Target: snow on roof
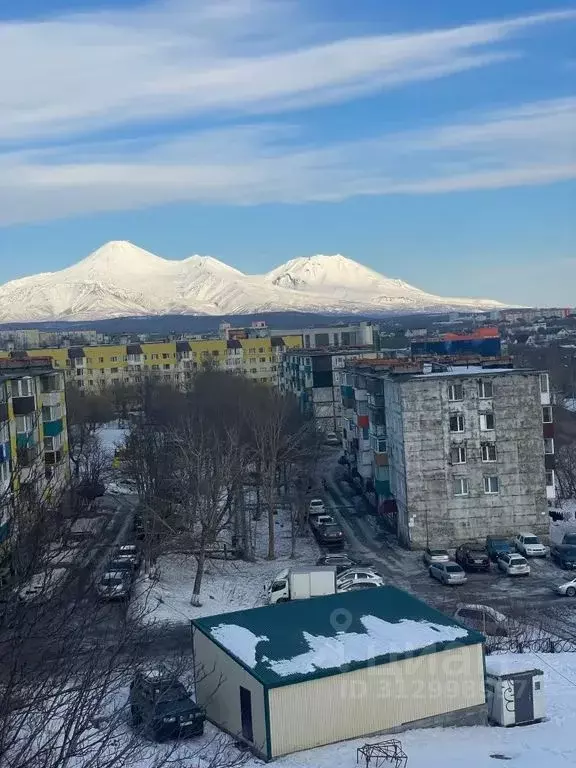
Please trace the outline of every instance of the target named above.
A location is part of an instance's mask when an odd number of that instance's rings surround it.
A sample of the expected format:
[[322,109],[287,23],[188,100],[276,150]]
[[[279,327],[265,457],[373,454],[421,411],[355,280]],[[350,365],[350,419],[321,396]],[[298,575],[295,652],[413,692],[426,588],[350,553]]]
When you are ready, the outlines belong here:
[[470,365],[468,366],[449,366],[446,371],[412,374],[412,378],[436,378],[458,376],[494,374],[511,373],[526,373],[531,371],[524,369],[517,369],[504,367],[492,368],[487,368],[477,365]]
[[524,673],[525,672],[532,672],[542,675],[542,671],[534,666],[533,660],[520,658],[517,656],[505,655],[486,656],[486,672],[490,675],[500,677],[504,677],[507,675]]
[[384,586],[377,590],[363,590],[200,618],[193,621],[194,626],[212,639],[254,674],[264,685],[275,686],[326,676],[425,653],[431,653],[451,647],[480,643],[482,636],[466,628],[405,592],[394,587]]

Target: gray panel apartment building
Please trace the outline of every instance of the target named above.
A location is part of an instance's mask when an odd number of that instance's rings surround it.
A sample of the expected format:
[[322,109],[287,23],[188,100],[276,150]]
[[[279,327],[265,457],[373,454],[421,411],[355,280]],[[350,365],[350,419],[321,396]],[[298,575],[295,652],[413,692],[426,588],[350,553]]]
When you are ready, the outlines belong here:
[[467,367],[459,366],[440,371],[401,375],[387,375],[384,379],[386,434],[390,473],[390,490],[396,502],[398,536],[404,544],[417,548],[428,545],[451,546],[468,541],[482,541],[487,534],[506,535],[524,530],[545,534],[548,526],[548,501],[554,494],[554,446],[548,375],[526,369]]

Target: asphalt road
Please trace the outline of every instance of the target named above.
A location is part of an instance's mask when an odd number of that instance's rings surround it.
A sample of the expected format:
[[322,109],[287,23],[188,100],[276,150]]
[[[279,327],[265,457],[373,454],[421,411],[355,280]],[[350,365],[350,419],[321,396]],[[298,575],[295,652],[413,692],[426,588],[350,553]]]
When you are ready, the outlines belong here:
[[346,483],[333,480],[328,483],[328,491],[324,495],[327,506],[342,526],[346,537],[348,550],[371,560],[387,582],[415,594],[443,611],[451,613],[459,603],[488,604],[504,612],[514,610],[552,617],[561,617],[562,623],[569,627],[569,637],[576,636],[576,598],[559,597],[553,590],[553,585],[569,579],[570,575],[556,567],[548,558],[530,560],[531,574],[527,577],[510,577],[503,574],[493,564],[490,573],[469,574],[467,583],[460,586],[445,586],[430,577],[422,559],[422,553],[407,551],[399,545],[396,538],[376,516],[369,514],[359,515],[354,506]]

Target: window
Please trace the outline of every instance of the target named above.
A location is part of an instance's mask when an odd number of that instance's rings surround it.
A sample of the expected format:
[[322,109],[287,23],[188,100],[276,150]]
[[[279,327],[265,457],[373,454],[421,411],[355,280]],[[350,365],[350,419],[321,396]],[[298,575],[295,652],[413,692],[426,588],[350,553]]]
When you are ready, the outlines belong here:
[[451,450],[451,460],[452,464],[466,464],[466,446],[454,446]]
[[158,364],[154,364],[151,366],[152,370],[158,371],[160,367]]
[[16,418],[16,433],[21,434],[27,433],[32,431],[34,426],[33,422],[32,417],[19,415]]
[[104,363],[104,357],[100,357],[99,356],[98,361],[100,364]]
[[546,473],[546,486],[549,486],[554,487],[555,485],[555,475],[554,470],[547,470]]
[[541,688],[541,682],[539,681],[535,681],[534,684],[534,689],[535,691],[539,691]]
[[464,418],[462,414],[455,414],[451,416],[450,415],[449,426],[451,432],[464,432]]
[[255,368],[251,368],[250,371],[250,373],[255,374],[257,373],[257,369]]
[[539,377],[540,381],[540,391],[543,393],[548,393],[549,391],[549,375],[546,373],[541,373]]
[[553,415],[552,406],[547,405],[543,407],[542,412],[542,417],[543,423],[552,423],[553,419]]
[[111,362],[118,362],[118,358],[117,356],[113,356],[110,358]]
[[111,373],[114,374],[118,373],[118,367],[112,367],[111,369]]
[[499,491],[499,480],[498,476],[484,476],[484,494],[497,494]]
[[158,353],[155,353],[151,354],[151,359],[154,360],[158,360],[159,358],[159,357]]
[[497,458],[496,451],[496,445],[493,443],[482,443],[481,450],[482,462],[496,462]]
[[213,350],[212,352],[212,356],[214,357],[218,357],[219,355],[219,351],[217,350]]
[[455,384],[449,384],[448,389],[448,397],[449,401],[459,401],[463,400],[464,395],[463,390],[463,386],[460,382]]
[[454,481],[453,486],[454,496],[461,496],[468,495],[469,491],[468,478],[459,478]]
[[28,397],[34,395],[34,386],[32,378],[28,377],[11,381],[11,391],[12,397]]
[[168,359],[169,357],[169,353],[162,353],[162,358],[164,359]]
[[259,360],[260,363],[264,363],[266,362],[266,358],[264,357],[260,357]]
[[550,455],[554,454],[554,442],[553,438],[544,438],[544,452],[546,455]]
[[490,380],[480,380],[478,383],[479,397],[483,399],[493,398],[493,382]]
[[168,363],[169,364],[164,364],[163,366],[164,370],[170,370],[170,364]]
[[480,414],[480,431],[490,431],[494,430],[494,413],[486,413],[484,414]]
[[259,353],[263,353],[264,352],[264,348],[263,347],[259,347],[258,350]]

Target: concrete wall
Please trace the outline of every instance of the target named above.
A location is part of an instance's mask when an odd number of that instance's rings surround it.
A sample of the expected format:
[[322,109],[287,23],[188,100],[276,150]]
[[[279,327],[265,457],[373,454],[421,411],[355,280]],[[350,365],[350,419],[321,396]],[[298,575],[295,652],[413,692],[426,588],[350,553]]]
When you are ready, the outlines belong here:
[[[415,547],[424,547],[428,543],[441,546],[455,545],[468,541],[484,541],[487,534],[508,536],[521,530],[545,534],[548,520],[546,495],[539,378],[537,373],[515,371],[500,374],[413,378],[393,385],[392,390],[400,390],[402,424],[394,420],[394,439],[389,435],[392,447],[398,434],[404,449],[404,466],[393,447],[391,454],[391,476],[393,491],[399,490],[399,527],[405,530],[410,519],[410,544]],[[481,377],[493,381],[493,398],[488,401],[478,397],[478,381]],[[481,442],[496,443],[497,462],[482,462]],[[494,412],[495,428],[493,432],[481,432],[479,414],[488,411]],[[448,401],[448,385],[461,382],[464,387],[464,400],[456,402]],[[457,445],[466,446],[466,464],[451,464],[451,448]],[[499,493],[489,494],[484,493],[484,477],[488,475],[499,476]],[[464,415],[464,433],[451,433],[449,427],[450,414]],[[454,496],[453,481],[460,477],[468,479],[469,491],[468,496]],[[405,473],[406,493],[402,492],[401,473]],[[392,414],[387,410],[388,425],[392,427]]]
[[406,468],[404,438],[403,411],[403,395],[400,381],[388,379],[384,383],[384,388],[386,407],[386,429],[389,464],[389,471],[390,491],[397,504],[397,529],[399,540],[406,546],[410,546],[410,515],[408,509]]
[[482,646],[475,645],[395,662],[299,684],[269,690],[272,757],[335,742],[389,730],[402,729],[406,724],[424,720],[430,725],[434,725],[434,719],[450,713],[481,707],[485,703]]
[[193,629],[193,638],[196,684],[196,697],[199,704],[205,708],[208,718],[226,731],[242,739],[242,728],[240,704],[240,686],[250,690],[251,696],[254,740],[253,744],[256,751],[263,757],[267,757],[266,740],[265,693],[262,685],[242,667],[197,629]]

